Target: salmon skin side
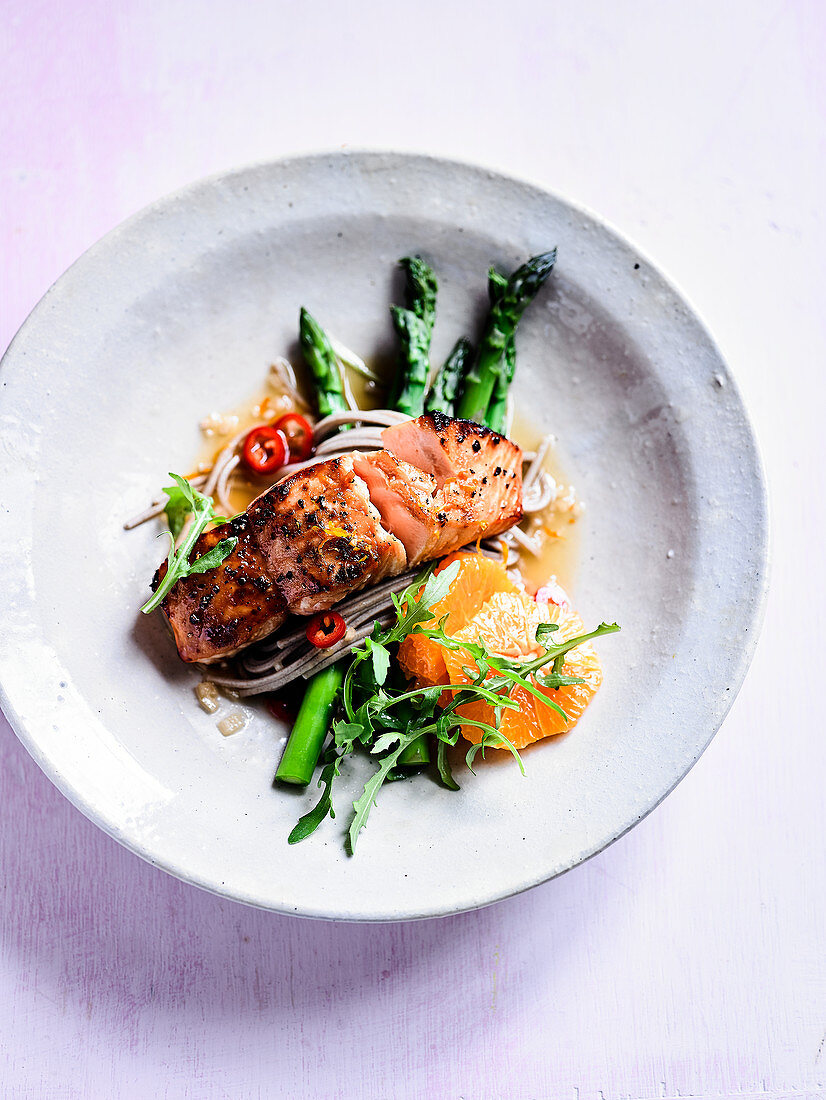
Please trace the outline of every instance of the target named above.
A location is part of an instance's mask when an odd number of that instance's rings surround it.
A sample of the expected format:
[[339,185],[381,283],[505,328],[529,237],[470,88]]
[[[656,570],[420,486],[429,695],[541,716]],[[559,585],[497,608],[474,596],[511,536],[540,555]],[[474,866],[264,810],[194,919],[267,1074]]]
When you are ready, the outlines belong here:
[[[209,662],[225,658],[280,627],[288,612],[305,616],[329,609],[353,592],[479,539],[503,532],[522,519],[522,451],[515,443],[471,421],[431,413],[384,430],[384,451],[350,454],[322,461],[290,475],[254,500],[244,515],[201,536],[193,553],[199,555],[230,533],[240,540],[230,556],[214,570],[178,581],[162,604],[181,656],[184,661]],[[154,578],[157,585],[165,569],[164,565]]]

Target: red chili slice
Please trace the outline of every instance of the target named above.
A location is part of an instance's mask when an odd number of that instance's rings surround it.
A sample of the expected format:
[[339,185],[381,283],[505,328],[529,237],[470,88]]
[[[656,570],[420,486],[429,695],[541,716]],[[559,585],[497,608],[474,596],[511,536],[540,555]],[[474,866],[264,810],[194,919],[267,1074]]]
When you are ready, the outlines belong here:
[[290,462],[304,461],[311,456],[313,445],[313,428],[311,424],[306,418],[295,412],[291,412],[282,416],[275,421],[273,427],[282,432],[286,436],[290,453]]
[[343,638],[347,628],[344,619],[338,613],[329,611],[314,616],[310,621],[306,629],[307,638],[313,646],[324,649],[330,647]]
[[275,472],[289,461],[289,450],[285,434],[274,426],[259,426],[251,430],[244,439],[242,454],[244,464],[257,477]]

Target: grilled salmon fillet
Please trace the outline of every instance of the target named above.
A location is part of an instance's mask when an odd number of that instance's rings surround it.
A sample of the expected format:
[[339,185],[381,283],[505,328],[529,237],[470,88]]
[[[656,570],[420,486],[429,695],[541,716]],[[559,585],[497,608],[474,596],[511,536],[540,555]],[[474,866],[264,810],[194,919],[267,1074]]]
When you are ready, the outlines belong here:
[[518,512],[521,519],[521,448],[510,440],[473,421],[454,418],[436,411],[382,430],[382,439],[385,449],[418,468],[432,474],[440,490],[448,480],[458,477],[477,479],[488,478],[483,486],[491,482],[492,477],[500,478],[503,470],[515,476],[507,478],[519,484],[513,499],[520,501]]
[[200,555],[229,533],[240,540],[232,554],[214,570],[178,581],[163,604],[183,660],[207,662],[227,657],[281,626],[287,611],[301,616],[323,611],[367,585],[453,551],[474,540],[505,531],[521,519],[521,449],[511,441],[473,422],[434,412],[386,429],[381,435],[386,449],[372,453],[356,453],[318,462],[291,475],[254,500],[244,515],[201,536],[193,554]]
[[250,504],[247,514],[256,543],[266,561],[270,576],[283,593],[289,610],[300,615],[328,609],[351,592],[407,569],[407,559],[403,544],[382,526],[380,514],[370,500],[366,483],[354,472],[354,456],[348,455],[316,464],[286,478]]
[[476,539],[502,533],[522,519],[522,451],[515,443],[474,422],[451,418],[440,412],[434,412],[384,430],[381,437],[386,449],[403,464],[429,471],[437,489],[432,495],[430,521],[434,536],[426,543],[424,552],[413,556],[410,565],[446,554]]
[[403,543],[409,566],[436,556],[430,552],[439,543],[440,533],[439,521],[433,522],[438,510],[433,503],[438,491],[435,478],[384,450],[354,456],[354,470],[366,482],[371,500],[379,512],[383,525]]
[[[230,656],[242,648],[264,637],[282,625],[286,617],[286,602],[280,590],[270,579],[265,560],[252,541],[246,514],[202,534],[196,542],[190,560],[203,555],[223,538],[235,535],[239,540],[230,555],[215,569],[177,581],[161,606],[171,627],[182,660],[208,663]],[[165,561],[155,575],[152,588],[157,588],[168,568]]]

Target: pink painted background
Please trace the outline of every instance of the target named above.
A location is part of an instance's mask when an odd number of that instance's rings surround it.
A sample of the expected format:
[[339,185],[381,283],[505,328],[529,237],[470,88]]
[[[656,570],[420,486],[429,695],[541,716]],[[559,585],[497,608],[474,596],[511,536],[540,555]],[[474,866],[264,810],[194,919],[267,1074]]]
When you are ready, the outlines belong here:
[[590,2],[464,0],[403,6],[376,2],[132,2],[1,0],[0,16],[0,348],[48,286],[93,241],[143,204],[204,174],[256,160],[340,145],[407,148],[479,160],[537,179],[601,212],[635,239],[681,284],[714,331],[741,382],[763,446],[774,506],[774,582],[763,640],[746,684],[718,738],[688,778],[657,812],[610,850],[561,879],[477,914],[404,926],[339,926],[271,916],[211,897],[151,869],[99,832],[50,787],[0,718],[0,1093],[13,1098],[262,1097],[630,1100],[823,1096],[826,1083],[826,876],[824,872],[826,725],[822,693],[824,434],[824,194],[824,7],[819,2]]

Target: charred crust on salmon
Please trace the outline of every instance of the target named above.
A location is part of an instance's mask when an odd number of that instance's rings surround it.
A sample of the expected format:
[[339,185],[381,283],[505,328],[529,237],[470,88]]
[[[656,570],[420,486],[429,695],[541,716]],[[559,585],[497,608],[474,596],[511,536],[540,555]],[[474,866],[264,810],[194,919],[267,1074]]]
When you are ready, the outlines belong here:
[[[486,426],[475,421],[452,417],[440,411],[426,412],[418,418],[418,423],[429,421],[433,428],[440,438],[441,446],[447,446],[448,431],[456,432],[456,442],[463,444],[467,438],[476,437],[475,443],[487,437],[497,446],[502,437],[498,434],[493,432]],[[475,451],[481,447],[481,442],[477,448],[474,443],[472,446]]]
[[[321,461],[295,472],[256,498],[244,514],[200,537],[193,554],[198,557],[229,532],[238,539],[235,549],[215,570],[179,581],[163,603],[184,660],[219,660],[278,627],[288,610],[302,616],[326,610],[357,590],[486,536],[501,533],[521,519],[521,449],[483,425],[434,412],[383,430],[384,451],[348,454]],[[156,587],[166,571],[163,565],[152,582]]]

